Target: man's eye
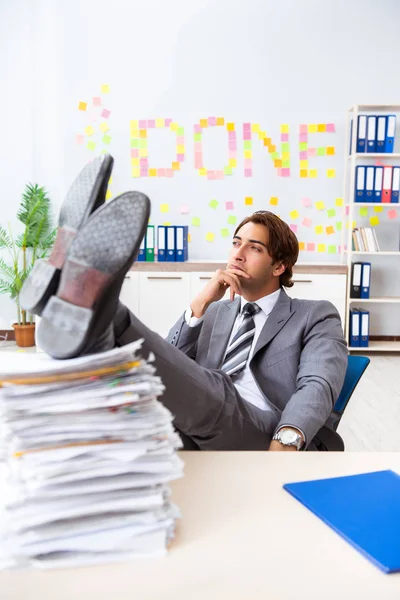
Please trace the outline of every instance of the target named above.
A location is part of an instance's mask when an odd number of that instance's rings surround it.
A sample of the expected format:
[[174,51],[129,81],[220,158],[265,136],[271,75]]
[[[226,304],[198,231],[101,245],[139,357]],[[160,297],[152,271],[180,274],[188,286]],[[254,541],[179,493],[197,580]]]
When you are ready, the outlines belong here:
[[261,249],[258,247],[253,246],[252,249],[256,250],[257,252],[261,252]]

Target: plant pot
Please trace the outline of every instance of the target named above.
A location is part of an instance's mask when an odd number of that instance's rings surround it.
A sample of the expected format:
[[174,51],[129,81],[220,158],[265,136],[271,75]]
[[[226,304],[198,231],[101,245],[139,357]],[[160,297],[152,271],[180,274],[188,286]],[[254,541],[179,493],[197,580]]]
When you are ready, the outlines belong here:
[[15,336],[16,342],[19,347],[28,347],[35,346],[35,323],[31,324],[21,325],[14,323],[12,326],[15,332]]

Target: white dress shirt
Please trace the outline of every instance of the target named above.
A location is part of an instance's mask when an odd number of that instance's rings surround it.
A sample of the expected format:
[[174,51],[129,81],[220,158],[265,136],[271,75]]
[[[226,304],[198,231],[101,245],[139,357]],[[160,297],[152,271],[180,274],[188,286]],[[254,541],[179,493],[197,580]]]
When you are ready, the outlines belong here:
[[[234,384],[241,397],[250,403],[265,411],[271,410],[264,395],[259,388],[249,367],[250,360],[253,354],[256,343],[261,331],[277,301],[281,290],[278,290],[264,297],[259,299],[255,302],[261,309],[258,313],[253,316],[255,327],[255,333],[248,360],[246,366],[239,375],[235,377]],[[241,297],[241,309],[235,321],[227,347],[228,348],[231,340],[239,328],[243,320],[243,307],[248,301]],[[192,327],[201,322],[202,318],[190,317],[191,312],[190,307],[185,314],[185,320],[188,325]]]

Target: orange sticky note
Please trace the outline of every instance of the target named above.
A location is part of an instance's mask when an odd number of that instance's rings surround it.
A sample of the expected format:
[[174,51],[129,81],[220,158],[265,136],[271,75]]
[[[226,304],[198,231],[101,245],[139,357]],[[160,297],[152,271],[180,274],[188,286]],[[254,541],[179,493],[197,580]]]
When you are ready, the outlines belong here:
[[305,250],[305,242],[299,242],[299,249],[300,251]]
[[252,205],[253,203],[253,198],[251,197],[245,197],[245,205]]
[[230,131],[234,131],[235,129],[235,124],[230,122],[226,124],[227,130]]
[[192,240],[191,235],[192,234],[188,233],[187,237],[189,244]]
[[180,163],[178,162],[173,162],[172,165],[172,169],[175,170],[180,170]]
[[329,155],[334,155],[335,153],[335,148],[333,147],[327,147],[326,150],[326,154]]
[[140,138],[147,138],[147,130],[145,129],[141,129],[140,131],[139,129],[139,134]]
[[301,169],[300,172],[300,178],[307,178],[308,176],[308,170],[306,169]]
[[223,126],[224,124],[224,118],[220,117],[217,117],[217,118],[216,122],[217,126]]
[[78,105],[78,109],[82,111],[86,111],[87,107],[87,103],[82,101],[80,101]]
[[274,166],[277,168],[282,168],[282,160],[280,159],[275,159],[274,162]]
[[333,234],[334,234],[334,228],[333,226],[330,226],[326,227],[326,232],[328,235]]
[[326,130],[326,124],[318,124],[317,127],[317,131],[320,132],[325,132]]
[[200,119],[200,126],[203,128],[207,128],[208,126],[208,119]]
[[269,203],[270,205],[277,206],[278,204],[278,198],[276,197],[271,197]]

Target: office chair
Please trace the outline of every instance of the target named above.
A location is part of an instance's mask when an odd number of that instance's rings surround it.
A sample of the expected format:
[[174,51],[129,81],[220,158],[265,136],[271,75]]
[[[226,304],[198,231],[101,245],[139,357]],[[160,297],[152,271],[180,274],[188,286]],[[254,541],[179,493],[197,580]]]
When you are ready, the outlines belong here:
[[336,402],[332,413],[328,420],[326,425],[318,432],[317,437],[321,445],[318,449],[328,451],[344,451],[344,443],[341,437],[336,431],[347,405],[357,385],[370,362],[370,358],[364,356],[352,355],[348,355],[348,365],[342,389]]

